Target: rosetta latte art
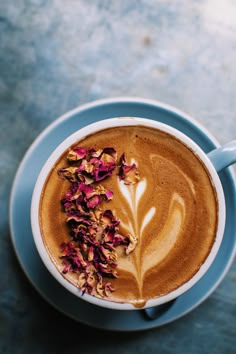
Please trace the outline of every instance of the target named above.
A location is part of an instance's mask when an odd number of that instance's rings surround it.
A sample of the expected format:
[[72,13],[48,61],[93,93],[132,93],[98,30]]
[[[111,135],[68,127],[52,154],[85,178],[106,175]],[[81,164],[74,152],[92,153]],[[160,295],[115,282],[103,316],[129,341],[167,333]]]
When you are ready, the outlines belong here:
[[[186,206],[184,200],[177,192],[173,192],[170,203],[166,221],[164,226],[160,232],[152,238],[151,242],[145,244],[145,236],[147,235],[149,223],[155,219],[157,211],[157,206],[151,206],[145,214],[139,212],[142,207],[142,195],[148,191],[147,181],[144,177],[139,183],[131,186],[127,186],[123,183],[117,182],[123,198],[124,208],[128,211],[125,217],[121,218],[121,223],[124,229],[131,234],[136,236],[138,240],[138,247],[136,247],[134,252],[128,257],[123,257],[120,261],[118,269],[128,271],[135,278],[139,289],[140,296],[142,297],[142,293],[143,285],[146,273],[152,268],[157,266],[169,253],[174,246],[181,232],[182,225],[184,224]],[[188,184],[190,184],[190,182],[186,176],[183,176]],[[192,185],[190,185],[193,193],[194,191]]]

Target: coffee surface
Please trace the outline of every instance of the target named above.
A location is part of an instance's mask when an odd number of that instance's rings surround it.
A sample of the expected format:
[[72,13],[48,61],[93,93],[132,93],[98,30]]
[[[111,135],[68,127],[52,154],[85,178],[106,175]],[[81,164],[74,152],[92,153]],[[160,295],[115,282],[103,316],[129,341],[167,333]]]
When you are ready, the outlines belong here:
[[[117,175],[102,181],[103,186],[114,191],[113,199],[107,202],[106,208],[110,208],[120,221],[120,232],[124,234],[128,233],[135,234],[138,240],[137,247],[127,256],[122,247],[118,248],[118,278],[110,280],[115,289],[109,300],[132,303],[135,307],[141,307],[146,301],[166,294],[179,287],[191,278],[199,269],[208,255],[215,240],[215,235],[218,219],[218,206],[214,187],[204,166],[193,152],[177,139],[159,130],[142,126],[129,126],[125,127],[110,128],[96,133],[87,137],[76,144],[87,148],[94,147],[98,149],[106,147],[114,147],[120,157],[125,151],[127,162],[136,162],[140,176],[140,181],[133,185],[126,185],[120,181]],[[48,178],[41,197],[40,214],[40,222],[43,239],[52,260],[61,273],[63,268],[60,257],[60,243],[68,241],[70,237],[65,220],[66,216],[62,211],[60,202],[69,187],[69,181],[59,179],[57,170],[68,165],[66,158],[68,150],[56,163]],[[68,272],[65,276],[73,284],[77,285],[77,275]]]

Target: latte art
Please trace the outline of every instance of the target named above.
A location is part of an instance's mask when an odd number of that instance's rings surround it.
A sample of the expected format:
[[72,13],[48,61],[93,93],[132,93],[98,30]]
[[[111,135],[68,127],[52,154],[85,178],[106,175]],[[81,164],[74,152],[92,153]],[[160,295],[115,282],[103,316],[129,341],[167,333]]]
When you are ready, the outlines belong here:
[[[128,233],[134,234],[138,239],[139,246],[137,248],[136,252],[128,258],[124,256],[121,260],[118,268],[130,273],[135,278],[139,289],[140,297],[143,297],[143,287],[145,274],[163,260],[169,253],[174,246],[181,231],[181,229],[184,223],[185,211],[185,204],[181,196],[176,193],[174,193],[170,202],[170,206],[165,224],[158,237],[154,237],[152,241],[145,245],[145,237],[148,237],[148,225],[156,215],[156,206],[151,207],[141,220],[138,220],[138,216],[137,209],[142,207],[139,203],[140,200],[138,192],[140,192],[140,187],[132,186],[130,193],[133,197],[127,198],[128,192],[131,189],[123,185],[122,191],[125,198],[129,200],[130,212],[133,216],[133,225],[130,219],[130,215],[128,215],[125,221],[121,220],[124,229],[126,229]],[[144,192],[147,185],[145,180],[140,183]]]
[[[186,212],[186,204],[184,200],[178,192],[174,190],[169,202],[169,207],[166,214],[166,219],[162,228],[159,233],[158,237],[154,237],[150,242],[145,242],[145,237],[149,237],[148,227],[149,222],[155,224],[155,219],[158,206],[158,200],[150,206],[146,213],[139,213],[142,208],[141,197],[153,187],[148,185],[145,176],[139,183],[131,186],[126,185],[117,180],[117,188],[122,192],[124,210],[126,211],[124,217],[120,220],[124,230],[128,233],[136,235],[139,245],[135,253],[128,258],[124,256],[119,263],[119,269],[127,272],[136,280],[139,291],[140,297],[143,298],[143,288],[145,276],[148,271],[155,267],[169,254],[176,244],[178,237],[181,237],[181,231],[184,227]],[[190,179],[180,170],[179,172],[189,187],[194,197],[195,191],[194,186]],[[152,154],[150,158],[155,164],[155,159],[160,161],[163,157]],[[174,169],[179,167],[173,163]]]
[[120,220],[124,227],[126,227],[131,234],[137,236],[135,237],[139,239],[148,223],[154,215],[156,211],[155,206],[151,207],[150,209],[144,217],[142,221],[141,226],[138,217],[138,211],[140,199],[142,195],[146,191],[147,183],[145,179],[137,184],[139,185],[130,185],[128,186],[121,182],[117,183],[122,193],[127,204],[127,211],[129,210],[129,214],[128,211],[126,221]]
[[[94,147],[98,149],[110,146],[114,147],[120,157],[124,151],[130,164],[135,163],[138,167],[141,179],[135,184],[127,185],[115,175],[103,181],[104,188],[112,190],[114,194],[113,199],[108,201],[106,207],[110,209],[120,222],[120,231],[122,235],[131,234],[136,243],[132,252],[126,254],[123,247],[118,246],[117,271],[118,277],[110,280],[115,290],[107,301],[127,302],[141,308],[148,300],[167,294],[185,283],[196,273],[206,259],[215,240],[215,233],[218,221],[218,206],[214,187],[205,168],[197,156],[182,143],[172,136],[159,130],[140,126],[128,126],[107,129],[93,134],[76,143],[86,148]],[[45,245],[52,260],[60,273],[63,269],[60,259],[59,247],[62,242],[68,242],[69,236],[65,221],[60,205],[60,201],[68,188],[68,182],[59,180],[56,171],[66,165],[66,152],[58,161],[47,180],[41,199],[40,215],[41,229]],[[71,273],[64,275],[68,281],[78,286],[78,275]]]

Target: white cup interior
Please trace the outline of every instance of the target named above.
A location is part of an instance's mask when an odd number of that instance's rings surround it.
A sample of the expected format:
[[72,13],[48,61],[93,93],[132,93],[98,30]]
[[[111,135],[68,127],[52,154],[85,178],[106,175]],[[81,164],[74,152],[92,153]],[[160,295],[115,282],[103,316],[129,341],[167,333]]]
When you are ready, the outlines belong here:
[[93,123],[78,130],[63,141],[53,152],[47,160],[41,170],[34,187],[31,203],[31,224],[34,241],[39,254],[43,262],[48,270],[59,283],[66,289],[81,299],[102,307],[118,310],[135,310],[134,306],[128,303],[120,303],[111,301],[108,299],[101,299],[86,293],[82,295],[78,288],[65,279],[59,272],[52,262],[43,242],[40,230],[39,219],[39,209],[41,192],[48,175],[55,163],[66,150],[74,143],[92,133],[110,127],[137,125],[143,125],[159,129],[172,135],[179,139],[193,151],[200,159],[208,170],[215,188],[218,200],[218,224],[215,241],[211,250],[206,260],[197,273],[192,278],[179,288],[166,295],[148,301],[142,309],[149,307],[156,306],[170,301],[178,297],[189,289],[201,279],[213,262],[217,254],[221,244],[223,236],[225,224],[225,201],[222,186],[218,175],[213,165],[207,156],[197,144],[181,132],[167,125],[150,119],[135,117],[121,117],[119,118],[110,118]]

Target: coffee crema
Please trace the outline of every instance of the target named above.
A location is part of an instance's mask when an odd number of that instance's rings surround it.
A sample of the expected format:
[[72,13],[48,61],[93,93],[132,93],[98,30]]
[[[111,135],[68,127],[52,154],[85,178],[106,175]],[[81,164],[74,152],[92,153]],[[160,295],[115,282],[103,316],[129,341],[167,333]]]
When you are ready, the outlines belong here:
[[[131,303],[137,308],[142,307],[147,301],[167,294],[181,286],[194,276],[206,259],[215,241],[218,218],[218,203],[215,190],[210,177],[204,165],[194,153],[180,141],[171,135],[160,130],[139,125],[132,126],[108,128],[90,135],[73,144],[88,148],[100,149],[106,147],[113,147],[120,157],[124,152],[129,163],[136,163],[140,176],[140,181],[133,185],[126,185],[120,181],[116,174],[101,182],[104,187],[113,191],[114,195],[113,199],[108,202],[105,208],[111,209],[115,216],[120,222],[120,232],[124,235],[128,233],[136,235],[138,242],[135,250],[126,256],[123,247],[118,246],[118,278],[109,279],[115,289],[107,300],[124,303]],[[62,242],[67,242],[71,239],[65,221],[66,217],[61,208],[61,200],[68,189],[69,182],[58,177],[57,171],[61,168],[68,166],[67,157],[68,149],[56,163],[48,176],[41,196],[40,207],[40,226],[43,240],[50,257],[58,271],[62,273],[63,267],[60,257],[60,246]],[[78,275],[70,272],[62,275],[70,282],[76,286]]]

